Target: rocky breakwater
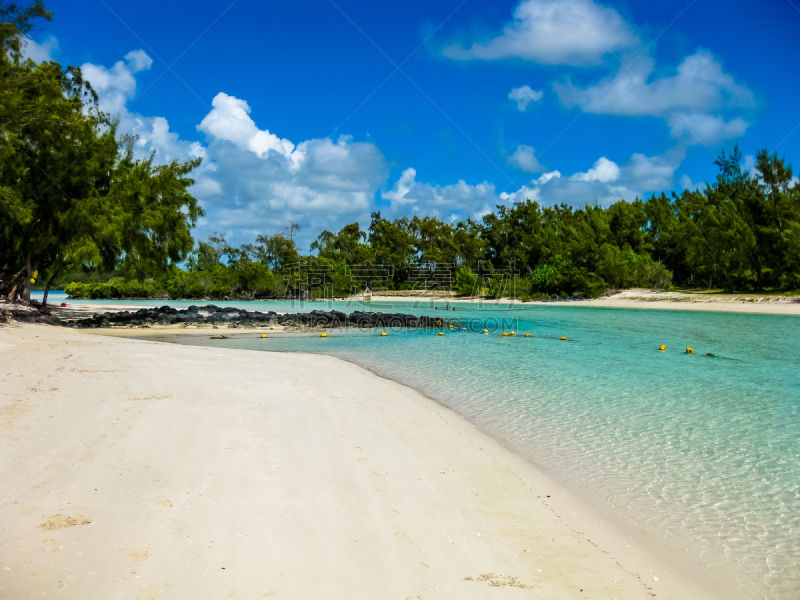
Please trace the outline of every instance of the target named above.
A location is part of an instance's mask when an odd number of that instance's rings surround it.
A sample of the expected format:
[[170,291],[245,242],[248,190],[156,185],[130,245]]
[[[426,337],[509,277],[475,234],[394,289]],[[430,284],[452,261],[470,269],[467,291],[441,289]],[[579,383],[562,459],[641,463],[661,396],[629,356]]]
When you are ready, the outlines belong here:
[[238,308],[208,306],[191,306],[187,309],[179,310],[169,306],[164,306],[157,308],[143,308],[136,311],[128,311],[96,313],[90,317],[63,321],[64,325],[81,328],[109,327],[116,326],[142,327],[179,325],[204,325],[236,327],[258,327],[278,325],[297,329],[351,327],[367,328],[390,327],[410,327],[433,328],[445,326],[446,322],[440,318],[394,313],[370,312],[355,311],[349,314],[338,311],[323,311],[317,310],[306,313],[285,313],[250,311]]

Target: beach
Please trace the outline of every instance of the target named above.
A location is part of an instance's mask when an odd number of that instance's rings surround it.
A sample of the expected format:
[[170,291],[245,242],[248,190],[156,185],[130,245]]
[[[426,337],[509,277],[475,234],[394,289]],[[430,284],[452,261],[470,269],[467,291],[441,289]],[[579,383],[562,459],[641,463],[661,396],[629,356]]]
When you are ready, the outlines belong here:
[[[403,292],[373,293],[373,302],[413,302],[457,305],[506,306],[529,305],[565,306],[577,306],[599,308],[628,308],[662,310],[676,310],[787,315],[800,315],[800,297],[751,294],[731,294],[667,291],[644,289],[630,289],[592,299],[540,300],[523,301],[518,299],[504,298],[494,299],[471,297],[458,297],[449,293]],[[361,296],[351,296],[350,301],[361,301]]]
[[723,595],[671,565],[633,532],[594,510],[520,457],[480,431],[468,419],[416,391],[334,357],[167,344],[35,325],[12,324],[1,328],[3,445],[2,560],[0,587],[13,599],[45,595],[57,598],[397,598],[405,600],[448,598],[709,598]]

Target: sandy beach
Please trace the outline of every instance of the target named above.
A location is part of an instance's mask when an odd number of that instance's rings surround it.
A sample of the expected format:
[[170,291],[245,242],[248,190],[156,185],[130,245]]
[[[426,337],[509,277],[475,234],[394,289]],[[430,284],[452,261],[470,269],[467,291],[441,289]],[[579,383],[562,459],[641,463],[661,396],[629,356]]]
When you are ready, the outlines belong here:
[[[494,299],[463,297],[456,297],[451,294],[441,293],[433,294],[421,292],[411,294],[402,292],[378,293],[373,294],[373,301],[390,302],[428,302],[493,306],[497,305],[554,306],[565,307],[574,306],[604,308],[630,308],[664,310],[679,310],[765,314],[800,315],[800,297],[792,296],[774,296],[754,294],[732,294],[689,292],[678,292],[642,289],[628,289],[612,295],[592,299],[561,301],[524,301],[506,298]],[[348,299],[359,302],[362,297],[354,296]]]
[[345,598],[423,600],[442,598],[708,598],[718,596],[687,575],[679,575],[629,531],[606,519],[455,412],[413,390],[334,357],[183,346],[85,333],[41,325],[12,324],[0,328],[3,499],[0,508],[2,556],[0,586],[8,598],[251,598]]

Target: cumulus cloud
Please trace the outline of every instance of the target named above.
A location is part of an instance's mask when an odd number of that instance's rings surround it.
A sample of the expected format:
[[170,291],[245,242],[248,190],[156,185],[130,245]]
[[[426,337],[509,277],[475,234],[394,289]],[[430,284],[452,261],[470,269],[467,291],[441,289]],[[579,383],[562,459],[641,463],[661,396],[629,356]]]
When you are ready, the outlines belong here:
[[383,201],[389,204],[389,213],[407,214],[409,210],[422,214],[433,214],[445,219],[452,219],[469,217],[478,218],[494,209],[497,204],[509,205],[529,199],[547,206],[566,204],[579,208],[594,202],[607,206],[621,199],[629,201],[671,189],[675,182],[675,171],[685,157],[685,151],[676,147],[664,154],[650,157],[634,153],[627,162],[619,165],[605,157],[601,157],[587,171],[565,176],[558,170],[546,172],[513,190],[497,193],[493,184],[485,181],[472,186],[461,179],[457,184],[443,186],[417,181],[415,169],[406,169],[390,190],[381,192]]
[[518,111],[526,111],[528,105],[539,100],[543,97],[543,92],[533,90],[528,86],[526,85],[521,87],[512,89],[508,96],[509,99],[516,101]]
[[[348,222],[368,219],[376,191],[386,183],[387,171],[384,155],[372,144],[352,141],[344,136],[335,141],[326,138],[302,141],[291,154],[284,154],[275,149],[262,155],[245,145],[223,138],[212,138],[206,151],[215,166],[214,179],[220,186],[215,197],[206,198],[210,216],[208,228],[223,231],[235,231],[246,239],[252,238],[259,233],[271,233],[282,228],[290,218],[296,220],[304,227],[307,236],[325,229],[336,230]],[[314,238],[303,238],[305,244]]]
[[[325,229],[337,229],[349,222],[368,219],[377,189],[385,185],[388,171],[383,153],[372,143],[354,142],[347,136],[341,136],[335,141],[328,138],[307,140],[296,144],[258,127],[249,115],[250,109],[246,101],[220,92],[212,101],[212,109],[197,127],[208,139],[206,152],[215,169],[213,176],[219,187],[214,196],[206,198],[214,213],[213,229],[241,232],[245,237],[281,229],[289,219],[297,220],[309,234]],[[305,244],[312,240],[302,238]]]
[[356,142],[346,135],[333,140],[327,138],[306,140],[296,144],[257,125],[250,116],[251,109],[246,101],[221,92],[213,98],[211,110],[196,127],[205,137],[205,142],[181,139],[163,116],[144,116],[128,109],[137,89],[136,74],[151,68],[152,60],[143,50],[134,50],[110,68],[90,63],[82,65],[84,75],[98,92],[100,109],[119,116],[118,134],[135,136],[134,149],[138,158],[154,155],[156,163],[165,163],[177,158],[184,161],[200,157],[204,159],[202,165],[191,174],[196,183],[190,190],[200,201],[208,214],[199,224],[196,234],[201,237],[215,230],[228,232],[231,243],[251,242],[258,233],[273,233],[283,228],[290,218],[302,224],[300,243],[307,245],[323,227],[336,230],[348,222],[368,220],[377,191],[386,185],[388,169],[383,154],[372,143]]
[[635,153],[625,164],[619,165],[604,157],[599,158],[589,170],[564,177],[557,171],[544,174],[513,192],[504,192],[499,195],[498,203],[508,204],[531,199],[545,205],[555,205],[566,204],[580,208],[589,203],[597,202],[605,207],[621,199],[631,201],[637,197],[642,198],[651,193],[657,193],[671,188],[674,183],[674,173],[682,161],[684,156],[680,150],[673,150],[662,155],[651,157]]
[[84,76],[91,84],[99,96],[99,103],[101,110],[114,114],[119,114],[126,111],[126,104],[135,94],[137,83],[134,74],[150,68],[153,60],[145,61],[141,55],[147,56],[142,50],[127,53],[124,61],[118,61],[110,70],[104,66],[91,63],[84,63],[81,67]]
[[260,130],[249,116],[251,110],[247,102],[221,92],[212,101],[212,109],[196,128],[215,139],[230,141],[254,153],[261,158],[265,157],[271,149],[283,155],[291,155],[294,149],[294,144],[286,139],[281,139],[267,130]]
[[451,44],[442,49],[444,56],[458,60],[491,60],[513,58],[528,60],[541,64],[582,66],[599,64],[605,55],[636,46],[641,42],[630,26],[614,9],[596,3],[591,0],[523,0],[514,10],[511,21],[505,24],[500,34],[487,40]]
[[702,49],[684,59],[678,66],[674,75],[654,78],[655,61],[649,57],[641,57],[620,70],[615,77],[604,78],[595,84],[585,87],[574,85],[570,79],[554,83],[553,87],[560,101],[567,107],[576,106],[589,113],[625,116],[651,116],[665,118],[674,137],[696,143],[714,143],[744,134],[747,124],[740,116],[727,121],[721,113],[755,107],[755,97],[747,87],[736,82],[730,74],[725,73],[721,65],[711,53]]
[[136,93],[136,74],[148,69],[152,62],[144,51],[134,51],[110,68],[91,64],[84,65],[85,74],[99,92],[101,106],[120,115],[119,133],[136,135],[135,150],[140,157],[155,153],[156,162],[204,157],[203,165],[192,174],[196,182],[191,190],[208,214],[195,233],[200,238],[215,230],[229,232],[229,241],[235,244],[252,241],[258,233],[271,233],[283,228],[290,218],[302,223],[300,242],[305,248],[322,228],[336,230],[353,221],[367,222],[379,194],[387,215],[432,214],[444,219],[479,218],[499,205],[530,198],[545,204],[569,203],[578,207],[594,200],[606,205],[622,198],[629,199],[672,188],[675,170],[683,159],[678,149],[653,158],[635,153],[628,161],[618,164],[603,156],[585,170],[564,177],[558,170],[544,173],[532,147],[520,145],[507,160],[524,171],[543,174],[512,191],[499,193],[489,181],[472,184],[462,180],[446,186],[417,180],[417,170],[408,167],[389,188],[387,160],[374,144],[356,141],[347,136],[293,142],[254,122],[247,101],[222,92],[214,97],[210,111],[197,126],[205,141],[182,140],[163,117],[138,115],[128,108]]
[[31,59],[38,63],[49,61],[53,59],[55,53],[58,49],[58,40],[54,36],[50,36],[41,42],[37,42],[33,39],[27,38],[22,38],[22,56],[24,60]]
[[508,163],[526,172],[539,173],[546,170],[544,166],[536,159],[534,148],[530,146],[522,145],[518,145],[517,150],[506,159]]
[[[134,50],[125,55],[125,60],[119,61],[111,68],[87,62],[81,67],[83,74],[98,94],[100,109],[111,114],[119,117],[118,134],[135,136],[134,150],[137,157],[144,158],[155,152],[156,163],[165,163],[177,158],[183,161],[205,156],[205,149],[198,141],[181,140],[176,132],[172,131],[166,118],[158,116],[150,117],[141,115],[129,110],[128,103],[134,99],[137,87],[136,74],[151,69],[152,59],[142,50]],[[202,175],[202,171],[195,174],[195,178]]]
[[753,93],[747,88],[737,83],[732,76],[724,72],[722,67],[712,54],[705,50],[698,50],[695,54],[686,57],[678,67],[675,75],[658,78],[648,82],[656,64],[651,57],[642,57],[625,67],[613,78],[605,78],[594,85],[583,88],[574,85],[568,78],[565,83],[554,83],[554,88],[561,102],[567,106],[578,106],[587,112],[628,116],[662,116],[672,111],[713,111],[725,108],[751,108],[754,104]]
[[391,190],[381,192],[382,198],[390,203],[390,212],[397,213],[411,211],[425,215],[432,215],[448,219],[473,217],[484,214],[494,208],[497,198],[494,185],[486,181],[473,186],[461,180],[454,184],[444,186],[416,181],[416,170],[410,167],[404,171]]
[[700,113],[690,113],[688,114],[678,114],[670,115],[667,119],[671,134],[675,139],[683,139],[690,143],[698,143],[706,145],[715,144],[730,139],[743,136],[749,124],[739,117],[726,121],[722,116]]
[[127,62],[129,67],[133,73],[145,70],[149,70],[152,66],[153,60],[143,50],[140,49],[131,51],[124,57]]
[[593,167],[584,173],[576,173],[571,178],[576,181],[597,181],[605,183],[616,180],[620,174],[620,170],[616,163],[604,157],[600,157],[595,163]]

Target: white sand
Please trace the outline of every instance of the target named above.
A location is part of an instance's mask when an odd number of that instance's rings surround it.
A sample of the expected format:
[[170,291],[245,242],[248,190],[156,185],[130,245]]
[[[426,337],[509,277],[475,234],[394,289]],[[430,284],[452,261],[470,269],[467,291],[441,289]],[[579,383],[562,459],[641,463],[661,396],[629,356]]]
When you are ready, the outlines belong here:
[[39,597],[66,599],[254,598],[407,600],[525,598],[704,598],[714,596],[683,576],[680,580],[630,532],[617,529],[523,460],[478,431],[469,421],[417,392],[332,357],[181,346],[103,336],[39,325],[13,325],[0,328],[0,404],[2,501],[0,505],[0,585],[2,597],[17,600]]
[[[418,302],[422,305],[434,301],[438,307],[447,302],[452,305],[461,304],[469,304],[489,307],[515,305],[568,307],[573,306],[603,308],[629,308],[671,310],[678,310],[767,314],[800,315],[800,297],[782,296],[770,296],[754,294],[713,294],[698,292],[669,292],[641,289],[629,289],[607,297],[575,301],[553,302],[530,301],[526,302],[513,299],[456,298],[443,293],[434,295],[421,292],[413,295],[391,293],[386,295],[374,295],[373,302]],[[356,295],[350,300],[361,300]]]

